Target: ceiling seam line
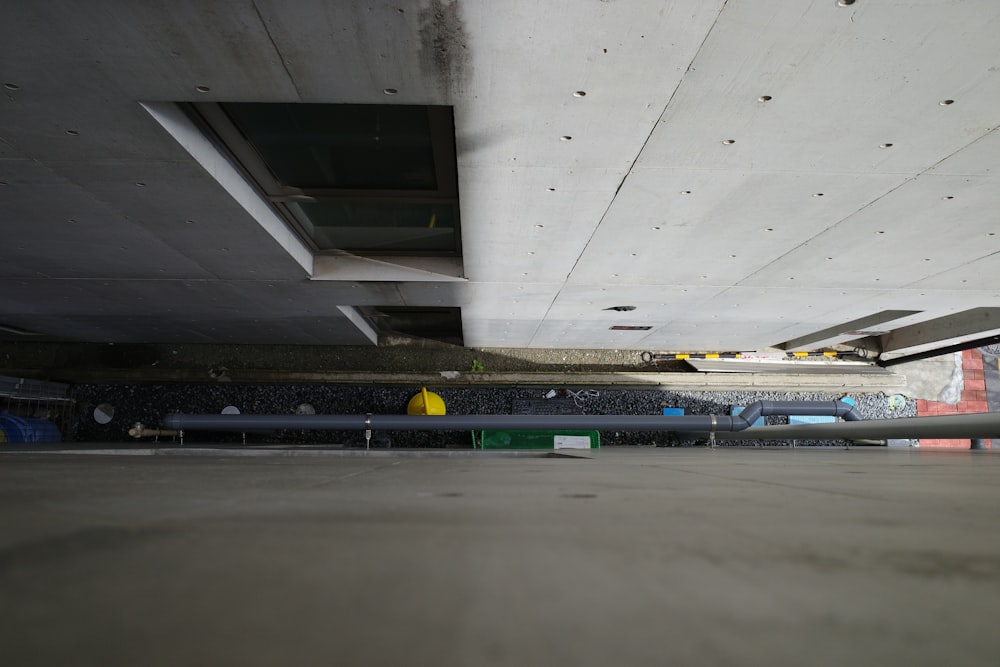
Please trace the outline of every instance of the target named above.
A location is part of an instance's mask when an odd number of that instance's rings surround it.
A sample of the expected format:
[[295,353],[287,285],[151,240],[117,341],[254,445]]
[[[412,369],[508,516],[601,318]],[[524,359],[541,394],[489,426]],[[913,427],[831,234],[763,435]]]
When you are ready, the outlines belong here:
[[723,0],[718,13],[712,23],[688,64],[687,68],[670,95],[661,112],[654,122],[642,145],[636,153],[632,162],[620,181],[612,197],[566,276],[562,284],[551,301],[534,332],[529,339],[529,347],[533,343],[542,323],[546,321],[555,303],[561,295],[570,278],[577,268],[581,259],[587,251],[624,185],[634,169],[638,160],[641,156],[678,91],[683,84],[684,78],[691,69],[717,25],[720,18],[727,5],[729,0]]
[[807,244],[816,240],[821,236],[890,195],[894,192],[929,172],[947,160],[987,137],[998,129],[998,127],[988,128],[986,132],[956,149],[936,162],[911,176],[858,209],[851,213],[777,257],[766,265],[740,279],[734,286],[743,286],[744,282],[761,272],[776,262],[784,258],[803,247]]
[[[1000,255],[1000,251],[995,251],[965,262],[962,266],[949,268],[923,278],[918,281],[911,282],[906,284],[901,287],[903,289],[923,289],[925,288],[915,287],[916,283],[926,280],[938,277],[963,266],[971,265],[994,256]],[[952,288],[936,288],[948,290]],[[983,290],[987,292],[992,290]]]
[[280,63],[296,93],[297,98],[300,102],[302,99],[302,95],[288,67],[286,62],[259,9],[255,1],[251,0],[251,4],[271,45],[278,57]]

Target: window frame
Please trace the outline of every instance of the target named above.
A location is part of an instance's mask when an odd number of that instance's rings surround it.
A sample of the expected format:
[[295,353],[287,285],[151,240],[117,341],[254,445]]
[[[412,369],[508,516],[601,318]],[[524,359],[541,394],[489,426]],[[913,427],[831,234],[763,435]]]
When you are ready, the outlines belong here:
[[[279,182],[257,149],[225,111],[224,104],[243,104],[247,102],[199,102],[185,104],[185,110],[229,157],[234,165],[253,183],[264,198],[314,255],[337,255],[346,252],[360,256],[445,257],[462,257],[462,246],[453,107],[436,105],[415,105],[427,110],[437,189],[393,189],[301,188]],[[454,244],[448,251],[333,248],[321,248],[309,234],[304,212],[293,204],[314,202],[384,202],[441,205],[452,206],[454,216]],[[248,104],[273,104],[268,102],[251,102]]]

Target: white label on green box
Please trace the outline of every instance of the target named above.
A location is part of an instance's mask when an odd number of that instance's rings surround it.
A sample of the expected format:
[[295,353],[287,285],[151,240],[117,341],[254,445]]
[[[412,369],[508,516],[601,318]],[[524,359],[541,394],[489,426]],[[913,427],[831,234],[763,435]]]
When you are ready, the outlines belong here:
[[591,449],[591,440],[589,436],[554,435],[554,449]]

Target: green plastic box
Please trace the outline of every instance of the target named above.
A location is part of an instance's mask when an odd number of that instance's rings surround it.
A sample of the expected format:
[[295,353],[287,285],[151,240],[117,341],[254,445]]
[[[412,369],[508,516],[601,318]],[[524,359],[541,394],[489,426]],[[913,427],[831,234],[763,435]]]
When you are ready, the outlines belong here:
[[479,432],[478,445],[476,441],[476,432],[473,432],[473,446],[485,449],[595,449],[600,447],[600,436],[597,430],[484,430]]

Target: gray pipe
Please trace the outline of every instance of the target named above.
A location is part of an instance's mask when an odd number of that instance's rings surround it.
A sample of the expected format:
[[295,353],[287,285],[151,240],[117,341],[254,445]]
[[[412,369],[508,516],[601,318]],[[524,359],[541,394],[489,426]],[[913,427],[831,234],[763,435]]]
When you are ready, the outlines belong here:
[[681,416],[634,415],[341,415],[312,415],[172,414],[164,417],[164,425],[168,428],[183,430],[249,431],[266,429],[395,431],[406,430],[592,430],[706,432],[740,431],[749,428],[758,417],[770,415],[800,415],[837,416],[854,421],[864,419],[855,407],[839,401],[808,402],[802,401],[760,401],[747,406],[740,415],[730,416],[701,415]]
[[984,439],[1000,438],[1000,413],[961,414],[872,420],[852,423],[825,423],[794,425],[778,425],[753,428],[738,434],[719,433],[718,438],[724,440],[742,439],[757,440],[810,440],[839,439],[856,440],[860,439],[919,438]]

